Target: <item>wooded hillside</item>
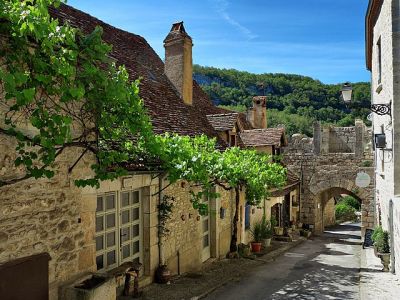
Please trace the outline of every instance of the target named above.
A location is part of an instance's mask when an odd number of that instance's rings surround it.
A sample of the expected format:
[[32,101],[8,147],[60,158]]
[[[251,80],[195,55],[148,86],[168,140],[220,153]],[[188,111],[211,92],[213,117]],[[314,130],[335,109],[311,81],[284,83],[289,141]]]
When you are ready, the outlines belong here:
[[346,107],[340,97],[341,84],[329,85],[305,76],[286,74],[257,74],[229,69],[221,69],[194,65],[194,78],[199,83],[215,104],[237,111],[244,111],[251,106],[251,100],[253,95],[268,95],[267,106],[268,126],[273,127],[281,124],[285,125],[288,135],[299,132],[312,136],[312,124],[314,120],[319,120],[324,123],[331,123],[340,126],[347,126],[354,125],[355,118],[362,118],[365,122],[367,116],[370,112],[370,84],[366,82],[352,83],[353,89],[353,102],[350,107]]

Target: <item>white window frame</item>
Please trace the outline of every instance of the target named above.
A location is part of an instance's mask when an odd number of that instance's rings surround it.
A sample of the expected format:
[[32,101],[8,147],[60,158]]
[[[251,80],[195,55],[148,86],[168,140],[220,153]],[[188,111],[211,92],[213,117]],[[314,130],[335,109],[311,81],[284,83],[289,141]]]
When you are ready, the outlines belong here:
[[[97,199],[102,198],[103,210],[97,211],[96,207],[95,228],[96,254],[96,266],[97,264],[97,257],[101,255],[103,256],[103,268],[98,269],[98,271],[107,271],[116,267],[125,262],[138,258],[140,262],[143,262],[143,227],[142,198],[142,194],[140,190],[125,190],[127,191],[110,192],[97,195]],[[115,214],[115,226],[113,227],[107,228],[107,224],[106,215]],[[107,234],[114,232],[115,232],[115,244],[111,246],[108,246],[107,241]],[[112,195],[114,195],[114,209],[107,209],[107,197]],[[115,250],[115,263],[109,265],[107,253],[114,250]],[[125,193],[129,193],[129,205],[123,207],[122,204],[123,199],[122,195]],[[123,249],[126,245],[130,244],[130,255],[123,259]],[[128,229],[129,239],[125,241],[122,241],[122,229]],[[103,218],[103,229],[98,231],[97,230],[97,219],[101,217]],[[123,218],[122,213],[128,210],[129,221],[122,225]],[[133,209],[139,209],[139,218],[133,221],[132,222],[133,216],[132,217]],[[137,253],[133,254],[133,242],[139,242],[139,250]],[[133,238],[133,226],[135,226],[139,224],[139,234]],[[139,201],[136,203],[131,202],[134,193],[138,192]],[[97,243],[102,236],[102,248],[98,250]]]

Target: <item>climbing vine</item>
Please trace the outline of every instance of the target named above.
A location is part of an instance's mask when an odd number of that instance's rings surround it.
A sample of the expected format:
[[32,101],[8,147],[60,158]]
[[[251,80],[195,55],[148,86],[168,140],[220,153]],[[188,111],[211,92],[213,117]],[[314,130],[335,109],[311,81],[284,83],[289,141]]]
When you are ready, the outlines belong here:
[[[0,133],[13,136],[18,140],[16,166],[23,166],[26,170],[26,176],[8,181],[0,181],[0,186],[16,182],[28,178],[52,177],[54,174],[53,165],[57,156],[70,147],[80,148],[82,155],[77,157],[77,161],[89,152],[96,156],[97,162],[92,167],[94,174],[93,178],[77,180],[77,185],[87,185],[98,186],[99,180],[112,179],[122,175],[126,172],[120,165],[130,160],[137,159],[138,152],[143,152],[145,141],[152,136],[151,126],[139,95],[139,81],[130,81],[126,69],[122,66],[116,66],[109,57],[111,47],[101,40],[102,28],[96,27],[92,33],[86,35],[79,30],[68,25],[60,25],[58,20],[51,18],[48,12],[48,5],[59,6],[61,1],[47,0],[23,1],[0,0],[0,82],[1,108],[5,118],[0,125]],[[28,119],[34,130],[28,130],[24,124]]]
[[[81,149],[69,171],[86,155],[90,153],[96,158],[92,166],[93,177],[76,179],[77,186],[99,186],[101,180],[114,179],[128,173],[126,166],[134,162],[145,166],[148,161],[156,161],[167,174],[170,184],[183,180],[190,182],[193,207],[203,214],[208,212],[207,205],[203,203],[202,198],[218,197],[213,188],[216,184],[227,190],[236,189],[236,208],[240,190],[245,188],[248,201],[255,205],[266,197],[270,188],[281,186],[285,180],[285,169],[280,164],[272,163],[271,157],[252,150],[242,150],[235,147],[222,151],[217,149],[216,141],[205,136],[192,137],[169,134],[155,136],[147,113],[139,94],[139,80],[131,81],[125,66],[117,66],[110,58],[111,46],[102,41],[102,29],[98,27],[88,34],[50,17],[48,10],[49,5],[57,7],[63,1],[55,0],[0,0],[0,108],[3,118],[0,122],[0,133],[17,139],[15,166],[22,166],[26,171],[23,177],[0,181],[0,187],[30,178],[53,177],[56,158],[69,148]],[[168,213],[173,207],[164,209]],[[237,224],[237,208],[235,218]]]

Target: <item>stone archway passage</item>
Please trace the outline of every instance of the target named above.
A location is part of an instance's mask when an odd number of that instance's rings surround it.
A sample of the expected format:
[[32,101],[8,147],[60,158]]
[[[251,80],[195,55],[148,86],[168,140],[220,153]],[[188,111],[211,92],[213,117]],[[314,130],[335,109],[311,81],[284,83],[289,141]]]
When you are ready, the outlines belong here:
[[351,196],[357,200],[358,200],[360,204],[362,210],[363,203],[362,199],[356,194],[351,191],[338,187],[332,187],[318,194],[315,199],[318,207],[320,207],[320,211],[321,213],[319,217],[317,214],[314,226],[315,226],[316,232],[323,232],[327,226],[332,226],[336,224],[335,207],[335,198],[343,195],[347,195]]
[[[322,207],[321,196],[325,198],[340,193],[351,195],[361,201],[361,214],[362,232],[366,228],[372,228],[374,224],[374,171],[370,144],[371,136],[363,123],[356,120],[356,127],[321,127],[319,123],[314,124],[314,138],[308,138],[301,135],[294,135],[292,139],[284,153],[284,163],[290,171],[298,175],[301,180],[300,218],[302,222],[314,226],[314,233],[321,233],[323,229]],[[364,172],[370,176],[371,180],[370,185],[364,188],[357,187],[355,181],[359,172]]]

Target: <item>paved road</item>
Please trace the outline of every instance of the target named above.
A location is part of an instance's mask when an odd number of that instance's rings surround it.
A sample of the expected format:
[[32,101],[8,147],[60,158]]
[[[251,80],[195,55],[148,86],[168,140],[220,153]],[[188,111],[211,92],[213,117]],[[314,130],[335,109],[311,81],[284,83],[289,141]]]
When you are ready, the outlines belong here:
[[358,223],[350,225],[341,225],[330,229],[321,236],[307,241],[292,251],[287,253],[273,262],[254,269],[246,278],[242,278],[238,281],[230,283],[217,290],[206,298],[216,300],[220,299],[239,300],[249,299],[253,300],[262,299],[271,299],[275,300],[292,299],[322,300],[327,299],[360,299],[359,292],[360,250],[360,228]]

